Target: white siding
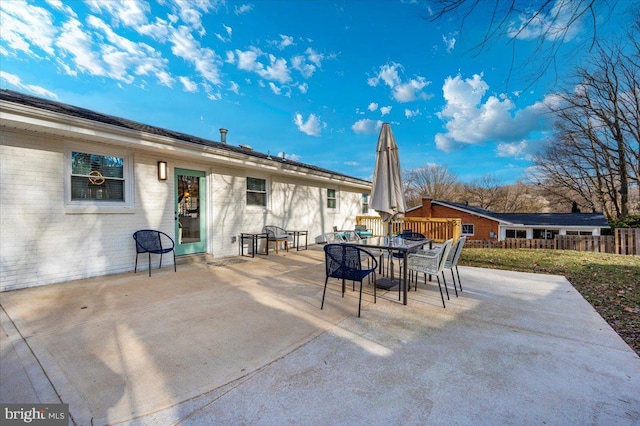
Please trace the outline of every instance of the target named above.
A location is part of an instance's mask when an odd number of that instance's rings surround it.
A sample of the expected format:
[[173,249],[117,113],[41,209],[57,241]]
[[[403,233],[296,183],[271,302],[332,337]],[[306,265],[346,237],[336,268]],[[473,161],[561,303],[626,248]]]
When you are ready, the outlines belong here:
[[[134,271],[135,245],[131,235],[138,229],[150,228],[160,230],[174,237],[174,172],[176,167],[204,171],[206,175],[208,201],[206,206],[208,251],[216,257],[235,256],[239,250],[238,241],[231,241],[242,232],[260,231],[264,225],[273,224],[289,229],[308,230],[310,244],[320,235],[331,230],[333,226],[349,230],[355,226],[355,216],[360,213],[362,189],[323,179],[299,178],[258,171],[253,167],[235,168],[171,158],[169,150],[157,153],[129,148],[117,148],[133,159],[133,208],[79,210],[65,206],[64,177],[65,145],[82,143],[91,148],[89,141],[76,141],[34,132],[13,131],[2,128],[0,135],[0,222],[0,291],[23,288],[123,272]],[[246,176],[267,178],[270,199],[266,209],[246,208]],[[338,189],[338,207],[334,212],[326,209],[326,188]],[[158,160],[168,161],[169,177],[165,182],[157,179],[156,164]],[[138,269],[146,270],[146,256],[140,256]],[[153,266],[157,267],[158,258],[152,256]]]

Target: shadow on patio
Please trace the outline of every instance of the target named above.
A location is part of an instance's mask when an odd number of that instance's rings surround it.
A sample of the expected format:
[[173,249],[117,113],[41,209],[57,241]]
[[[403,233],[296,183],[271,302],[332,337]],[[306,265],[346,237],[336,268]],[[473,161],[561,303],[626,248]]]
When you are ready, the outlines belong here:
[[[362,319],[356,318],[358,297],[350,288],[342,300],[337,280],[330,281],[324,310],[319,310],[324,280],[324,256],[320,245],[306,251],[179,266],[176,274],[172,269],[154,270],[151,279],[145,273],[116,275],[0,294],[4,311],[3,328],[12,326],[23,336],[78,424],[208,424],[341,423],[391,424],[458,423],[634,424],[640,421],[640,359],[563,277],[460,267],[464,292],[442,308],[436,284],[420,285],[405,307],[398,300],[397,291],[379,292],[378,304],[374,304],[370,285],[363,299]],[[2,403],[12,391],[2,387]]]

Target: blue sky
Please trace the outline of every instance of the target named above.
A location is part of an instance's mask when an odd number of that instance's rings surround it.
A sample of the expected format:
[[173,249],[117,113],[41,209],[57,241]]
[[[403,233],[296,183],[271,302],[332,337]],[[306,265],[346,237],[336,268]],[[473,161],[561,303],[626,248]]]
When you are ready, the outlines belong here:
[[[218,141],[220,127],[228,128],[227,143],[251,145],[257,151],[279,155],[365,179],[372,179],[377,138],[382,122],[390,122],[400,150],[402,169],[412,169],[435,163],[446,167],[465,182],[490,174],[506,185],[527,176],[532,156],[550,130],[550,122],[543,112],[545,103],[554,102],[554,83],[584,57],[592,21],[578,20],[563,39],[557,69],[531,84],[530,71],[540,64],[530,59],[541,41],[537,29],[551,25],[540,15],[538,25],[516,35],[506,33],[494,40],[479,53],[472,49],[485,36],[490,14],[477,9],[464,25],[454,16],[431,22],[434,5],[427,1],[301,0],[266,1],[174,0],[38,1],[6,0],[0,1],[0,87],[43,97]],[[598,30],[601,37],[621,35],[626,23],[623,6],[618,6]],[[508,24],[508,29],[518,30],[521,18],[530,18],[530,11],[525,10]],[[569,0],[555,0],[558,6]]]

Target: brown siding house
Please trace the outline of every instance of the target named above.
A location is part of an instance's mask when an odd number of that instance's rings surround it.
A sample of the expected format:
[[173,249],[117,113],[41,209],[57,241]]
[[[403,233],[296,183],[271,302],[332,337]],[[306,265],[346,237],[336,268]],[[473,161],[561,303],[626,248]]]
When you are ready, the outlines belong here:
[[421,205],[410,209],[405,213],[405,217],[442,218],[460,218],[462,223],[462,234],[473,240],[503,239],[508,238],[550,239],[557,235],[600,235],[600,229],[609,227],[605,217],[602,213],[498,213],[469,205],[435,200],[428,198],[424,198]]

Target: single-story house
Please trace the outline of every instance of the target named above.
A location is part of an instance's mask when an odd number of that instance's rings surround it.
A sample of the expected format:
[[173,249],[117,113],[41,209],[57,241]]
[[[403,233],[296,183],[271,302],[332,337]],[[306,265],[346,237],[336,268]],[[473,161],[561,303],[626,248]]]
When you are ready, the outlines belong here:
[[[246,232],[261,232],[264,225],[274,225],[293,230],[307,230],[310,241],[336,227],[353,230],[356,216],[367,208],[371,182],[307,164],[254,151],[250,146],[226,144],[227,129],[220,129],[220,141],[213,141],[8,90],[0,90],[0,217],[0,291],[10,290],[123,272],[134,271],[135,244],[131,234],[140,229],[158,229],[175,239],[177,256],[203,253],[218,257],[239,255],[239,234]],[[146,268],[146,256],[140,256],[139,268]],[[153,267],[157,267],[158,257],[151,256]]]
[[422,205],[409,209],[404,216],[411,217],[438,218],[460,218],[462,222],[462,234],[470,239],[479,240],[514,238],[541,239],[553,239],[555,235],[600,235],[601,229],[610,227],[603,213],[499,213],[465,204],[434,200],[430,198],[423,198]]

